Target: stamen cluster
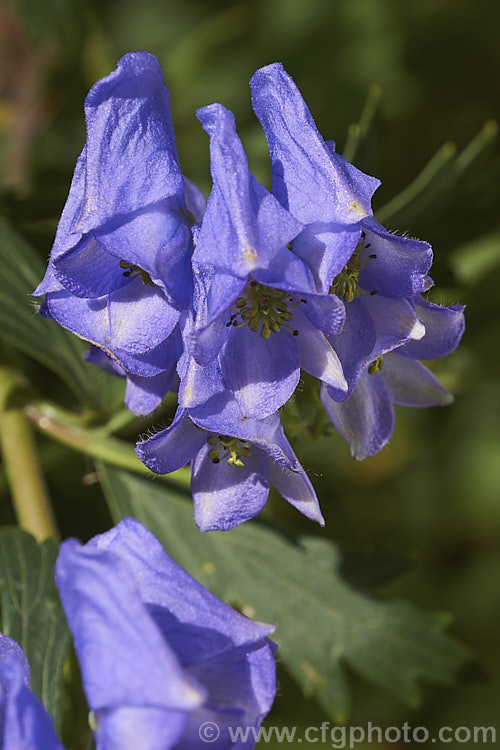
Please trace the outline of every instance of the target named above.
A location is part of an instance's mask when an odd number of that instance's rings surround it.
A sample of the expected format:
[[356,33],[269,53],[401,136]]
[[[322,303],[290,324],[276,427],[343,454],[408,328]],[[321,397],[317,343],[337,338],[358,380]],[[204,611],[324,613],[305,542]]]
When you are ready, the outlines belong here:
[[[227,459],[228,465],[233,466],[244,467],[244,463],[240,457],[248,457],[251,453],[251,447],[249,443],[241,440],[224,435],[212,435],[207,438],[208,444],[214,446],[209,452],[208,455],[213,464],[218,464],[222,460]],[[222,455],[219,455],[222,449]]]
[[369,243],[364,245],[365,235],[362,231],[361,239],[355,249],[353,254],[346,265],[342,270],[334,279],[329,292],[335,294],[340,298],[349,303],[361,294],[368,294],[375,295],[376,291],[367,292],[359,287],[359,272],[364,269],[370,259],[376,259],[377,255],[373,253],[368,256],[365,260],[362,260],[363,251],[371,245]]
[[123,259],[119,261],[120,268],[125,269],[122,276],[128,277],[136,275],[140,276],[141,279],[144,285],[149,285],[154,286],[154,285],[148,273],[141,268],[140,266],[132,264]]
[[249,284],[244,294],[237,299],[234,306],[235,311],[226,325],[238,327],[248,326],[251,331],[260,332],[261,338],[268,339],[272,332],[278,333],[282,328],[297,337],[298,330],[292,329],[286,324],[292,320],[293,316],[291,311],[306,300],[302,299],[296,300],[294,296],[288,296],[287,292],[260,284],[253,280]]

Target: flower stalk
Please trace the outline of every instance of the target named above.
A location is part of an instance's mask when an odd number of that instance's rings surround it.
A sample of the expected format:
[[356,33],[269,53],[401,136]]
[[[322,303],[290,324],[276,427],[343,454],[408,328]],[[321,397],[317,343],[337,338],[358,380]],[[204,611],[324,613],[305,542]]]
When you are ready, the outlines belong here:
[[18,395],[20,388],[26,386],[19,375],[6,368],[0,368],[0,443],[3,461],[19,526],[41,541],[58,535],[49,497],[38,461],[36,447],[30,424],[23,407],[19,402]]
[[[94,459],[98,459],[114,466],[132,471],[139,474],[151,476],[151,472],[139,461],[132,446],[117,438],[109,436],[101,429],[84,428],[76,423],[70,414],[50,403],[40,401],[28,404],[25,408],[25,413],[34,426],[53,439]],[[190,477],[188,468],[183,468],[168,475],[168,480],[189,488],[190,482]]]

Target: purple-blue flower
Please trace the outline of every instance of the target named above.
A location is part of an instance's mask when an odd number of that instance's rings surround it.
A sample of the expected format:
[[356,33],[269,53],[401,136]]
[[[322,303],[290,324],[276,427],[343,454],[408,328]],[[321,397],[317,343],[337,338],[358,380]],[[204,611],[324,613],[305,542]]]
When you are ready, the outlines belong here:
[[64,750],[57,737],[51,718],[38,698],[30,689],[30,668],[22,648],[13,640],[0,633],[0,749],[5,750]]
[[[159,63],[153,55],[142,52],[124,55],[114,72],[94,85],[85,102],[87,141],[76,166],[68,198],[59,224],[46,275],[34,294],[46,296],[41,311],[115,360],[131,378],[149,378],[166,372],[181,354],[171,340],[182,312],[190,303],[192,284],[191,260],[192,246],[190,212],[199,213],[201,200],[197,189],[183,177],[179,165],[170,110],[169,95]],[[145,404],[133,393],[128,406],[141,414]],[[165,375],[157,389],[157,402],[163,396],[170,379]]]
[[427,243],[391,234],[372,217],[371,197],[380,184],[378,180],[361,172],[336,153],[334,142],[324,142],[296,85],[279,63],[257,70],[251,81],[253,106],[267,136],[272,162],[272,190],[281,203],[305,227],[292,243],[293,252],[306,263],[320,292],[335,295],[345,305],[345,324],[341,332],[327,338],[339,357],[347,383],[348,389],[335,389],[337,400],[345,399],[352,391],[377,339],[383,336],[386,352],[408,341],[421,338],[425,331],[415,314],[410,298],[428,289],[432,283],[428,276],[433,253]]
[[236,399],[244,417],[258,419],[271,415],[291,397],[298,383],[301,368],[341,390],[347,387],[339,361],[326,336],[339,331],[344,321],[343,305],[336,296],[317,292],[311,270],[286,246],[302,231],[302,226],[250,173],[245,153],[236,132],[233,115],[219,103],[198,110],[198,116],[210,137],[211,167],[213,186],[196,240],[193,260],[196,275],[203,276],[203,294],[195,299],[195,317],[191,343],[187,348],[197,362],[203,365],[217,359],[225,383]]
[[220,729],[220,737],[211,744],[217,750],[254,747],[254,742],[232,744],[227,726],[258,727],[272,705],[275,694],[275,646],[268,638],[274,627],[247,619],[214,596],[170,559],[154,536],[137,521],[127,518],[110,531],[94,538],[84,546],[73,538],[62,543],[56,567],[56,581],[73,637],[88,703],[94,716],[97,750],[121,750],[125,748],[195,750],[205,747],[199,733],[202,722],[213,721]]
[[433,304],[420,297],[413,299],[414,310],[427,331],[422,339],[406,343],[386,354],[379,341],[371,354],[372,362],[363,366],[355,388],[345,400],[335,400],[336,393],[324,386],[321,391],[322,402],[333,423],[350,444],[353,457],[359,460],[376,454],[389,440],[393,430],[395,417],[393,404],[419,408],[449,404],[453,399],[429,369],[418,360],[431,360],[444,356],[454,350],[461,339],[464,329],[463,307],[456,305],[446,307]]
[[202,405],[189,410],[180,407],[171,426],[148,439],[138,443],[136,450],[141,461],[155,473],[164,474],[174,471],[191,461],[191,488],[194,504],[195,521],[202,531],[230,529],[260,513],[268,498],[270,484],[274,485],[278,492],[303,514],[323,525],[323,519],[313,487],[286,438],[277,413],[260,420],[242,418],[236,401],[225,392],[219,392]]

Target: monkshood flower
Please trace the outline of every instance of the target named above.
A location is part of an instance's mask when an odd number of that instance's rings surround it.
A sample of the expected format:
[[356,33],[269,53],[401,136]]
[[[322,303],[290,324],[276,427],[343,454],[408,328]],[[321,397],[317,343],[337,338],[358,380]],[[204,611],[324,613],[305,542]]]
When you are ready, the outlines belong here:
[[270,484],[274,485],[283,497],[306,516],[324,525],[317,498],[310,481],[304,471],[285,436],[277,413],[260,420],[243,419],[236,401],[226,391],[215,395],[204,404],[190,410],[179,408],[171,426],[148,439],[138,443],[136,450],[141,461],[155,473],[164,474],[174,471],[191,462],[191,488],[194,504],[195,521],[202,531],[230,529],[260,513],[268,498]]
[[[106,353],[130,376],[132,390],[140,389],[138,378],[149,378],[167,372],[180,353],[170,341],[183,309],[188,307],[191,295],[192,214],[199,214],[203,203],[198,190],[182,176],[176,149],[168,92],[159,63],[153,55],[142,52],[126,54],[120,61],[115,71],[95,84],[85,101],[87,140],[76,166],[68,198],[60,220],[45,277],[33,294],[46,296],[41,312]],[[145,406],[130,397],[132,410],[141,412]],[[168,377],[164,375],[156,390],[163,391]]]
[[23,650],[15,641],[0,633],[0,749],[5,750],[64,750],[57,737],[51,718],[38,698],[30,689],[30,668]]
[[338,297],[318,292],[310,269],[286,246],[302,231],[302,226],[250,173],[245,152],[235,129],[234,116],[219,103],[198,110],[197,114],[210,138],[211,166],[213,186],[196,240],[192,261],[198,275],[203,277],[204,292],[195,303],[195,327],[189,351],[198,364],[205,365],[217,358],[225,382],[237,401],[243,416],[258,419],[271,415],[290,398],[298,383],[301,367],[324,382],[341,390],[347,388],[339,361],[326,336],[340,330],[344,321],[344,308]]
[[251,81],[253,106],[267,137],[272,161],[272,190],[283,206],[305,226],[293,243],[293,252],[302,258],[313,273],[318,290],[335,295],[344,302],[346,316],[344,346],[335,349],[340,358],[349,389],[343,389],[343,397],[351,393],[357,382],[365,357],[369,355],[379,335],[384,334],[386,351],[423,336],[424,329],[415,314],[410,298],[427,290],[433,284],[427,275],[432,262],[432,251],[427,243],[391,234],[372,217],[371,199],[380,182],[355,168],[336,152],[334,142],[324,142],[296,85],[280,64],[272,64],[257,71]]
[[56,566],[56,581],[71,631],[80,665],[85,693],[94,718],[97,750],[201,750],[203,746],[203,722],[214,722],[221,734],[210,743],[217,750],[254,747],[254,743],[232,743],[227,726],[258,727],[270,709],[275,695],[275,646],[267,637],[275,628],[248,619],[225,604],[203,587],[167,556],[157,539],[139,522],[127,517],[110,531],[94,538],[84,546],[73,538],[62,543]]
[[461,339],[464,329],[463,306],[453,305],[448,307],[435,305],[417,296],[413,301],[416,312],[425,327],[425,336],[420,340],[407,343],[385,355],[379,342],[372,352],[370,364],[365,363],[355,388],[346,399],[338,401],[336,392],[324,386],[321,391],[322,402],[333,423],[350,444],[353,457],[360,460],[377,453],[390,439],[394,425],[394,404],[418,408],[448,404],[454,399],[443,387],[430,370],[417,360],[431,360],[444,356],[454,350]]

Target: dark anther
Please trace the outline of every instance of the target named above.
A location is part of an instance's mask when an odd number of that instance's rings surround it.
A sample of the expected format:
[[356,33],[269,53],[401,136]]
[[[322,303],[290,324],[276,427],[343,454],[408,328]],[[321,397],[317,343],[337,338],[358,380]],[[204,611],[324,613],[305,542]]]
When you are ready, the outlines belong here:
[[377,294],[377,292],[378,291],[374,290],[370,292],[370,296],[373,296]]
[[296,328],[295,330],[292,331],[292,333],[294,336],[298,336],[299,332]]
[[213,460],[212,458],[212,463],[214,464],[218,464],[220,463],[220,459],[218,458],[214,458]]
[[369,258],[374,259],[378,258],[377,257],[377,255],[373,253],[374,254],[370,254],[369,257]]
[[129,271],[125,271],[123,274],[124,277],[129,277],[131,276],[131,272]]
[[366,243],[365,246],[366,249],[370,247],[371,245],[371,243]]
[[253,280],[250,282],[250,286],[254,287],[257,286],[257,282]]
[[300,301],[305,304],[307,304],[307,300],[305,299],[301,299]]

